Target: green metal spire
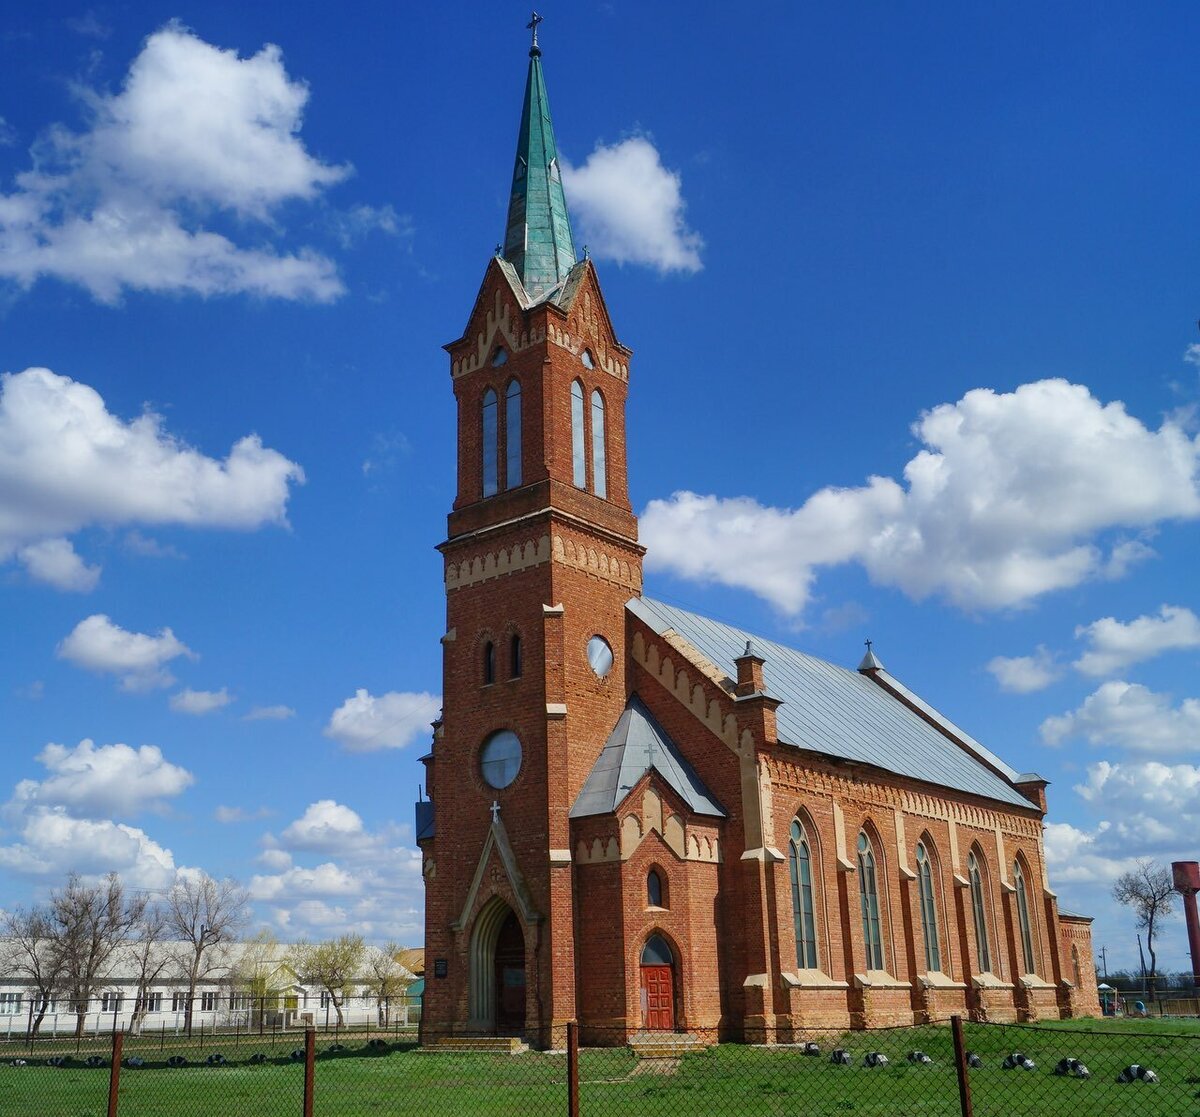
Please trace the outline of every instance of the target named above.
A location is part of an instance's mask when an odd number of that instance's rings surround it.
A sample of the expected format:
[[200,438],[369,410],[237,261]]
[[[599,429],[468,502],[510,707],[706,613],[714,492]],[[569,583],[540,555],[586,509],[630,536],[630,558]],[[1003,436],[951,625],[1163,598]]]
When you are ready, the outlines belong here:
[[537,26],[543,19],[534,12],[530,25],[533,37],[514,171],[503,256],[514,267],[529,295],[535,298],[549,292],[560,284],[576,261],[575,249],[562,185],[552,121],[541,63],[541,51],[537,42]]

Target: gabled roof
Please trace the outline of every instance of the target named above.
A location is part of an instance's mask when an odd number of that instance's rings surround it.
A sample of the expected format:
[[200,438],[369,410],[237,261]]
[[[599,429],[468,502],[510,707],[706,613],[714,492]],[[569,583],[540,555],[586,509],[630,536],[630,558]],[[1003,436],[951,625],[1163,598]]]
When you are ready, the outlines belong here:
[[[867,764],[897,774],[1029,809],[1032,803],[1011,785],[1018,774],[889,676],[882,680],[889,689],[866,675],[843,668],[756,635],[646,597],[632,599],[626,607],[660,636],[673,631],[733,681],[737,677],[734,662],[750,639],[765,662],[765,678],[770,695],[782,702],[776,714],[779,742],[846,760]],[[918,708],[920,713],[898,697],[896,691]]]
[[569,816],[578,818],[611,813],[621,803],[644,774],[652,768],[680,797],[694,814],[723,818],[726,814],[672,741],[637,695],[632,695],[583,786]]

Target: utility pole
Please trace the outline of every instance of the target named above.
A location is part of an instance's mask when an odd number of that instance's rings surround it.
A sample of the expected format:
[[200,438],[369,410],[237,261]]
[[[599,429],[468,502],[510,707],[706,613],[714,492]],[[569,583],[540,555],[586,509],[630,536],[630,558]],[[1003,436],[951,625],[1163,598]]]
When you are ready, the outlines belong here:
[[1107,983],[1107,967],[1106,954],[1107,950],[1106,946],[1102,946],[1100,952],[1102,967],[1103,980]]

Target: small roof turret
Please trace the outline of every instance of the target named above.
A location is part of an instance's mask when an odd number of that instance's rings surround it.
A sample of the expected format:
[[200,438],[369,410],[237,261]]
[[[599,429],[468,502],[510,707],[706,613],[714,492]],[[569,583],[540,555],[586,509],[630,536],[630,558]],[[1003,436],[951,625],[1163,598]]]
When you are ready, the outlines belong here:
[[858,667],[858,672],[865,673],[880,670],[884,670],[883,664],[874,653],[872,646],[872,641],[869,639],[865,641],[867,651]]
[[543,19],[535,12],[528,26],[532,33],[532,45],[514,168],[503,253],[503,258],[511,264],[532,300],[537,301],[561,285],[577,261],[563,187],[536,30]]

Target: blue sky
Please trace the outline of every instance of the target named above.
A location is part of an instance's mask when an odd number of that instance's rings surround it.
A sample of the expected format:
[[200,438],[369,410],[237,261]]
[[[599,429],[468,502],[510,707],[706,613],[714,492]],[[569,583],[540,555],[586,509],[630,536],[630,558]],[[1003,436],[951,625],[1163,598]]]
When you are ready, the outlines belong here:
[[[749,24],[716,6],[612,3],[547,7],[541,44],[578,243],[590,245],[621,338],[634,349],[629,411],[630,481],[648,553],[647,592],[854,666],[869,635],[887,669],[1015,765],[1051,779],[1047,848],[1063,906],[1092,913],[1112,966],[1137,960],[1129,920],[1106,898],[1110,879],[1134,858],[1200,856],[1200,623],[1194,571],[1200,499],[1198,280],[1195,7],[868,5],[849,11],[770,5]],[[0,903],[30,903],[76,869],[117,869],[136,886],[162,890],[182,866],[248,882],[259,918],[284,938],[362,928],[373,937],[420,941],[420,886],[410,820],[440,683],[441,541],[454,479],[453,402],[442,344],[459,336],[504,219],[525,67],[527,12],[510,5],[293,6],[131,3],[106,8],[51,4],[9,15],[0,42],[0,631],[0,731],[9,787],[0,788]],[[1188,964],[1179,919],[1162,937],[1164,967]]]

